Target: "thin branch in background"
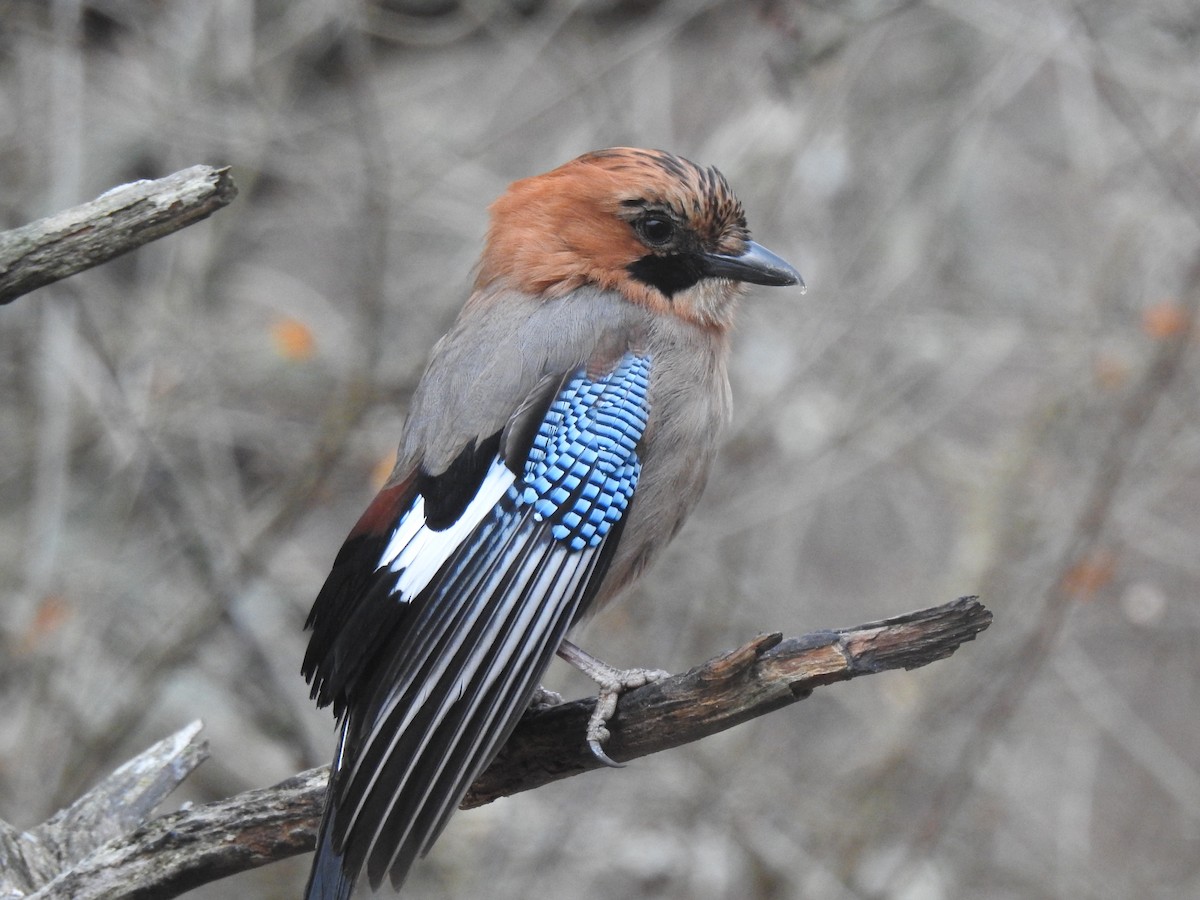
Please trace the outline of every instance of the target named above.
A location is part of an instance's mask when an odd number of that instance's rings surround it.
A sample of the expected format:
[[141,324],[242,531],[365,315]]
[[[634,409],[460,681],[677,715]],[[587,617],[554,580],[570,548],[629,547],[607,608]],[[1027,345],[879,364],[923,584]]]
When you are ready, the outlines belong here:
[[[646,141],[722,167],[748,202],[757,234],[803,268],[817,287],[800,306],[759,296],[746,303],[733,362],[738,420],[689,539],[642,584],[653,605],[629,602],[595,625],[594,640],[622,642],[633,657],[695,659],[735,630],[853,603],[868,611],[939,582],[1003,597],[1012,621],[964,665],[876,684],[832,718],[775,719],[806,762],[781,774],[778,748],[744,730],[673,754],[681,779],[598,776],[522,800],[525,840],[469,816],[412,885],[435,894],[446,884],[508,898],[611,893],[750,896],[876,897],[903,891],[890,860],[947,897],[1004,889],[1021,894],[1200,896],[1187,830],[1194,817],[1195,729],[1177,714],[1196,690],[1195,629],[1198,428],[1189,394],[1199,358],[1187,353],[1138,436],[1088,563],[1106,579],[1091,593],[1048,599],[1124,404],[1163,347],[1142,312],[1182,313],[1198,218],[1193,24],[1180,3],[889,4],[853,11],[773,3],[756,13],[736,4],[507,4],[463,42],[420,52],[393,43],[363,10],[173,6],[137,1],[9,5],[0,34],[0,74],[14,115],[0,164],[6,227],[83,199],[82,189],[207,161],[234,161],[241,202],[194,234],[1,310],[2,573],[19,587],[4,607],[0,683],[12,713],[0,733],[0,801],[18,826],[35,825],[146,743],[202,712],[219,759],[188,779],[188,791],[211,801],[327,760],[328,719],[316,716],[293,669],[303,652],[302,607],[365,472],[366,426],[388,441],[406,400],[405,376],[463,287],[488,202],[506,181],[599,145]],[[212,897],[301,890],[297,865],[252,873],[205,888]],[[382,329],[366,293],[380,240],[390,249]],[[312,356],[291,358],[270,342],[281,320],[309,329]],[[581,816],[558,799],[599,791],[621,815]],[[1013,660],[1038,631],[1051,665]],[[980,718],[1003,690],[1015,692],[1006,718]],[[953,767],[961,793],[936,794]],[[361,146],[366,115],[379,146]],[[1077,679],[1090,658],[1102,680]]]
[[371,67],[370,45],[365,35],[356,29],[350,29],[340,36],[345,43],[345,58],[350,78],[350,115],[362,173],[355,247],[360,257],[348,278],[358,299],[354,307],[362,313],[357,333],[355,365],[344,385],[325,408],[320,430],[308,457],[277,501],[276,510],[250,541],[242,554],[248,563],[267,559],[270,549],[283,539],[323,486],[343,456],[349,437],[378,398],[376,374],[384,346],[389,223],[391,219],[391,155],[384,133],[380,100],[370,79]]
[[[1041,602],[1041,612],[1032,630],[1012,656],[989,704],[976,716],[981,726],[973,732],[958,758],[928,802],[925,821],[915,830],[914,854],[927,853],[945,832],[955,812],[961,805],[985,754],[1007,727],[1044,664],[1051,658],[1052,651],[1075,599],[1071,586],[1070,573],[1096,555],[1110,519],[1118,492],[1154,412],[1178,374],[1189,346],[1194,340],[1194,326],[1165,339],[1136,387],[1126,398],[1101,453],[1088,494],[1054,567]],[[1200,256],[1190,272],[1186,292],[1189,319],[1194,322],[1200,305]]]
[[[372,377],[382,346],[382,316],[387,210],[386,174],[387,154],[380,127],[378,106],[366,84],[368,66],[361,51],[354,53],[354,78],[360,86],[354,110],[364,165],[362,262],[357,267],[361,308],[369,310],[360,344],[365,349],[359,370],[330,408],[308,464],[299,467],[303,474],[282,497],[276,512],[237,553],[238,570],[232,573],[215,559],[200,518],[188,509],[187,489],[171,461],[130,415],[131,426],[155,471],[172,490],[155,492],[153,497],[163,528],[179,534],[173,545],[182,549],[213,604],[190,609],[187,623],[166,647],[148,647],[138,663],[146,684],[166,684],[165,675],[190,661],[215,628],[231,624],[226,609],[239,581],[262,570],[270,548],[285,538],[300,512],[308,507],[343,454],[349,436],[373,402]],[[236,198],[237,190],[226,168],[195,166],[160,179],[135,182],[112,189],[95,200],[0,234],[0,303],[116,257],[209,216]],[[103,734],[75,742],[67,770],[83,770],[83,760],[105,757],[154,705],[144,697],[132,697]],[[262,647],[235,627],[235,637],[261,673],[270,673]],[[303,731],[289,717],[286,730],[294,745],[305,745]],[[281,703],[276,708],[290,712],[291,706]],[[347,40],[363,43],[355,32]]]
[[[1005,732],[1044,664],[1049,660],[1072,605],[1071,573],[1097,556],[1119,492],[1155,412],[1183,368],[1189,349],[1195,344],[1200,307],[1200,255],[1195,256],[1181,291],[1180,320],[1185,325],[1165,336],[1139,381],[1117,410],[1115,424],[1103,442],[1086,497],[1049,577],[1036,623],[1014,654],[986,707],[977,717],[979,724],[928,801],[924,815],[913,830],[909,851],[898,858],[905,862],[928,855],[948,829],[988,751]],[[1115,71],[1089,18],[1080,6],[1075,9],[1092,46],[1094,83],[1111,112],[1141,148],[1147,161],[1179,204],[1200,224],[1200,182],[1169,145],[1152,137],[1156,132],[1125,85],[1111,74]]]

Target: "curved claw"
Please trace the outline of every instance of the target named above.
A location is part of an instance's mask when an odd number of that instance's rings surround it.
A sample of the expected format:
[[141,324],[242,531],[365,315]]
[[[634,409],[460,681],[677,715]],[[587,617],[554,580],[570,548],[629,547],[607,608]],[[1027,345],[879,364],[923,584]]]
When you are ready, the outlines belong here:
[[623,768],[626,764],[617,762],[604,752],[603,743],[610,737],[607,722],[615,715],[619,698],[624,691],[669,677],[669,673],[655,669],[618,669],[593,657],[571,642],[564,639],[557,652],[559,656],[588,676],[600,686],[600,691],[594,708],[588,722],[586,739],[593,756],[601,763],[612,768]]
[[557,692],[548,690],[538,685],[530,701],[529,708],[538,710],[551,708],[560,705],[564,702],[563,697]]
[[625,768],[626,764],[615,761],[605,753],[599,740],[595,739],[588,739],[588,745],[592,753],[597,760],[608,767],[615,768]]

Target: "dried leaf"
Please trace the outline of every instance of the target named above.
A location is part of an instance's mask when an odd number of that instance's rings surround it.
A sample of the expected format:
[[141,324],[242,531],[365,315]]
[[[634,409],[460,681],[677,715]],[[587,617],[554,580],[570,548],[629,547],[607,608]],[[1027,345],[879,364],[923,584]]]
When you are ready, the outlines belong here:
[[1078,562],[1068,570],[1062,581],[1062,589],[1077,599],[1085,601],[1090,600],[1112,581],[1116,568],[1116,556],[1112,552],[1101,550],[1093,553]]
[[1190,329],[1190,319],[1188,313],[1183,307],[1172,301],[1163,301],[1150,307],[1143,312],[1142,319],[1142,328],[1145,334],[1155,340],[1164,340],[1178,335]]
[[280,356],[290,361],[303,361],[312,357],[315,352],[316,344],[315,337],[311,329],[297,318],[285,317],[275,321],[270,329],[276,349]]

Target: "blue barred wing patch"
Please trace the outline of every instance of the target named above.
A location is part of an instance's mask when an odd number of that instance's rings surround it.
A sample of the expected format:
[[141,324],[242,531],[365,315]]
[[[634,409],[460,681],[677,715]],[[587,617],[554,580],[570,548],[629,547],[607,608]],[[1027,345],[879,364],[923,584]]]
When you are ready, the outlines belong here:
[[627,508],[642,468],[636,449],[645,428],[649,411],[647,396],[651,357],[627,353],[609,375],[593,380],[582,369],[569,379],[552,403],[537,432],[524,467],[523,478],[508,491],[518,506],[532,505],[535,520],[550,522],[552,536],[575,550],[598,546]]

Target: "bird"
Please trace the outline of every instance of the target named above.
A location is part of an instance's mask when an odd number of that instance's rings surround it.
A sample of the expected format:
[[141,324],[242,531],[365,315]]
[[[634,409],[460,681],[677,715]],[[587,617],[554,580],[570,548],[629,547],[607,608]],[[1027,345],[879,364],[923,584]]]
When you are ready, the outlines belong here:
[[735,310],[747,284],[804,287],[796,268],[751,239],[743,207],[722,173],[661,150],[618,147],[585,154],[544,174],[517,180],[489,208],[490,222],[472,290],[448,333],[436,343],[410,402],[393,472],[347,536],[304,624],[311,633],[302,668],[318,707],[331,706],[338,724],[337,741],[306,899],[348,900],[363,870],[376,891],[387,877],[398,891],[415,861],[428,852],[469,788],[513,731],[556,652],[601,681],[601,701],[584,737],[604,763],[605,717],[622,689],[665,673],[619,670],[592,658],[566,639],[570,627],[620,594],[676,534],[699,498],[732,407],[727,362]]

